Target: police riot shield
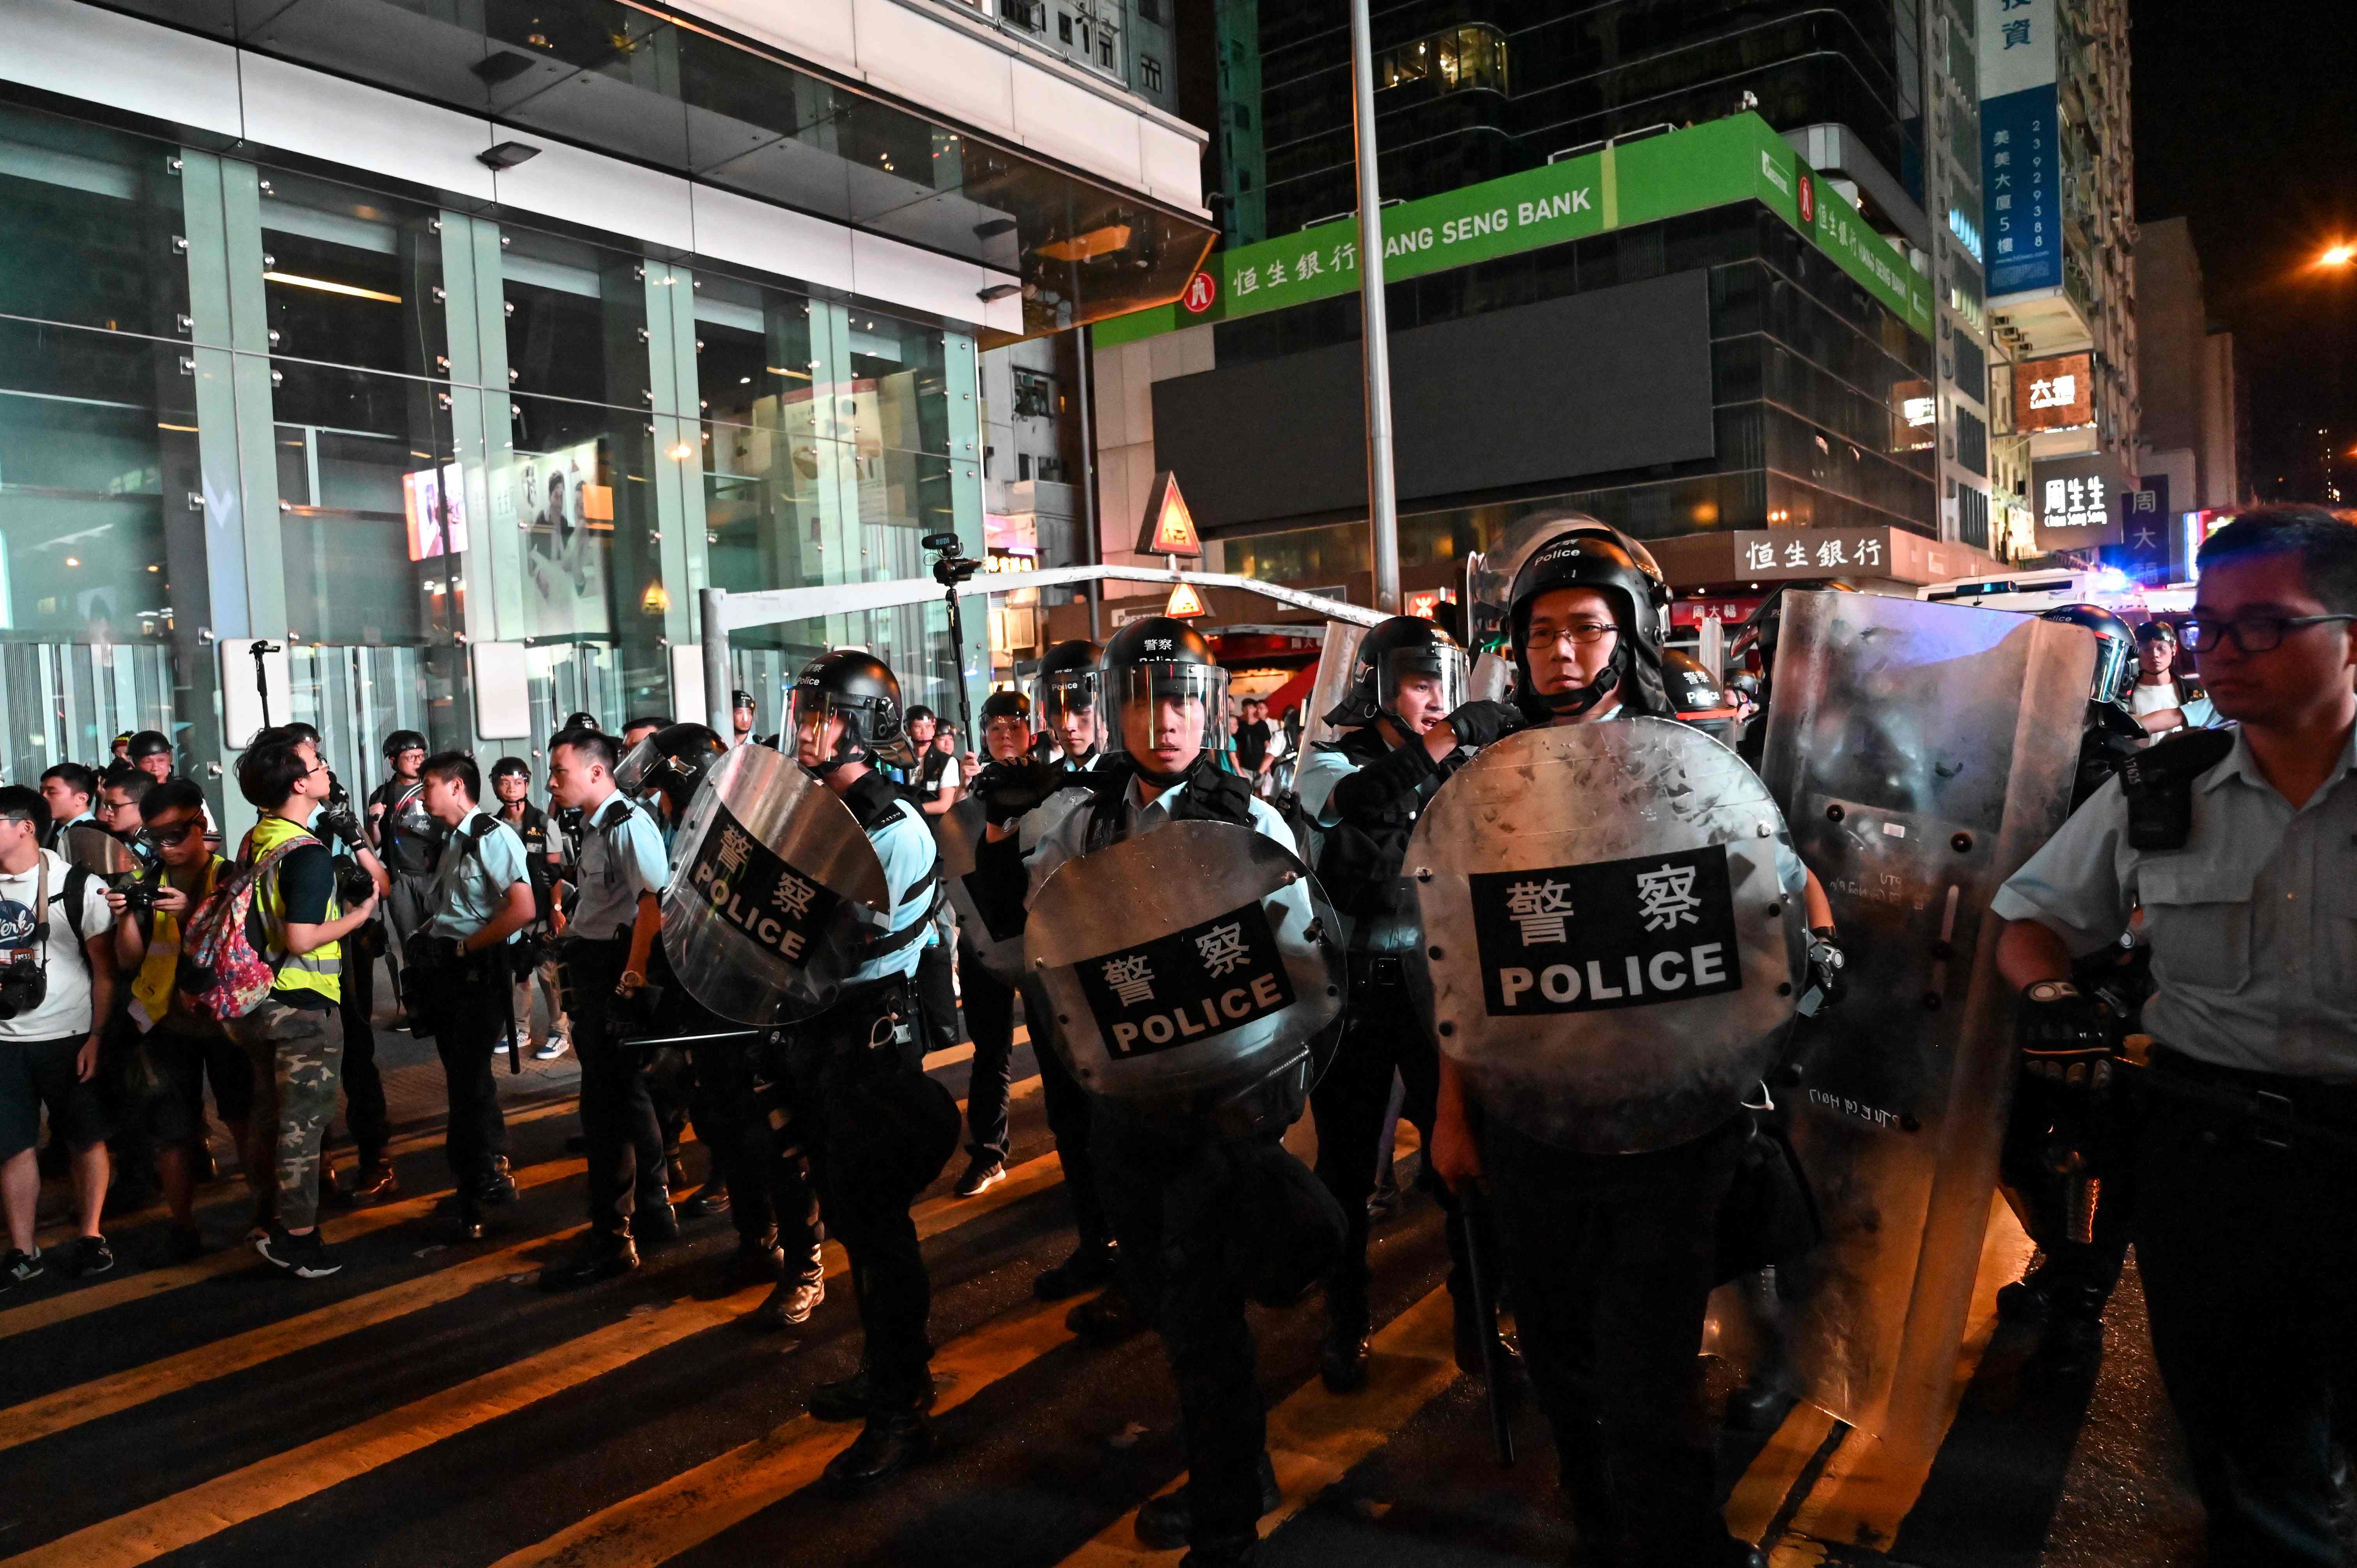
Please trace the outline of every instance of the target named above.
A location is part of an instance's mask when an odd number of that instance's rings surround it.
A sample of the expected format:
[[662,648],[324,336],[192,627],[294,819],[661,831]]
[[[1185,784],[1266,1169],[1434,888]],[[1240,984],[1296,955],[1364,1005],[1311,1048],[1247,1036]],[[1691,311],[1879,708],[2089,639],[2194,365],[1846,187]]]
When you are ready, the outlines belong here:
[[973,950],[994,977],[1011,986],[1019,983],[1023,974],[1027,880],[1021,869],[1001,881],[977,873],[977,855],[985,835],[985,803],[977,797],[967,797],[938,819],[937,839],[946,897],[958,917],[962,943]]
[[1148,1108],[1213,1102],[1308,1062],[1312,1079],[1338,1034],[1347,978],[1334,914],[1308,870],[1280,843],[1254,829],[1232,823],[1184,820],[1066,862],[1047,880],[1031,907],[1028,959],[1055,1010],[1055,1047],[1080,1082],[1092,1092]]
[[1827,1240],[1785,1279],[1792,1391],[1881,1440],[1893,1454],[1927,1454],[1936,1447],[1953,1399],[1954,1370],[1987,1240],[2011,1062],[2010,993],[1995,970],[1994,893],[2065,820],[2094,650],[2090,633],[2029,616],[1859,594],[1808,592],[1785,596],[1761,771],[1793,827],[1796,848],[1824,886],[1848,960],[1846,1000],[1798,1033],[1792,1073],[1777,1091],[1791,1115],[1790,1133],[1818,1202]]
[[857,964],[857,946],[888,926],[889,893],[882,865],[855,817],[837,797],[790,758],[768,747],[742,746],[726,753],[699,787],[674,838],[672,877],[662,900],[662,937],[673,971],[699,1004],[724,1017],[762,1027],[814,1016],[832,1004],[845,975]]
[[1341,732],[1327,723],[1325,715],[1340,705],[1351,688],[1359,648],[1368,628],[1354,624],[1329,620],[1324,626],[1318,673],[1304,708],[1304,725],[1301,744],[1304,756],[1311,746],[1335,739]]
[[1776,1061],[1789,1029],[1806,937],[1803,876],[1780,813],[1760,779],[1726,746],[1670,720],[1642,719],[1526,730],[1487,748],[1443,786],[1419,821],[1404,863],[1416,890],[1426,944],[1408,972],[1444,1051],[1465,1075],[1486,1113],[1544,1143],[1588,1153],[1639,1153],[1700,1137],[1729,1118]]

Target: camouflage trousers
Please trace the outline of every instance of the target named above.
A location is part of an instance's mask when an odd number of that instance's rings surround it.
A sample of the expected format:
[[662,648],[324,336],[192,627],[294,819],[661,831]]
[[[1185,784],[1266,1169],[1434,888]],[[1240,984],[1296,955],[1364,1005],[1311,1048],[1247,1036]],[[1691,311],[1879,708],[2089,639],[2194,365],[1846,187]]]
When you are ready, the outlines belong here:
[[342,1024],[339,1011],[297,1009],[272,998],[226,1027],[253,1060],[255,1091],[244,1165],[255,1191],[257,1221],[301,1230],[317,1222],[322,1144],[337,1103],[344,1054]]

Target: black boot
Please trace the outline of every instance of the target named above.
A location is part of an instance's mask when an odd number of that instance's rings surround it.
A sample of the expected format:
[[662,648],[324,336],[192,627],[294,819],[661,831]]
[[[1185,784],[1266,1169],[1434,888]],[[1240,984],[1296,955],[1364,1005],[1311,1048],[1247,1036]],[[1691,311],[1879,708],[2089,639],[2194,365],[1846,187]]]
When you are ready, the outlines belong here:
[[1329,1289],[1329,1323],[1319,1359],[1319,1374],[1328,1391],[1339,1394],[1355,1393],[1366,1388],[1370,1364],[1370,1318],[1367,1305],[1351,1293]]
[[1114,1252],[1112,1245],[1084,1241],[1062,1262],[1036,1276],[1033,1287],[1036,1297],[1042,1300],[1059,1300],[1100,1287],[1112,1279],[1114,1268]]
[[[1134,1531],[1140,1542],[1154,1550],[1166,1551],[1186,1546],[1192,1521],[1189,1486],[1183,1485],[1175,1490],[1147,1500],[1137,1512]],[[1270,1457],[1264,1451],[1259,1465],[1262,1491],[1262,1515],[1276,1510],[1283,1501]]]
[[[814,1273],[807,1276],[796,1276],[780,1279],[761,1305],[748,1316],[748,1322],[756,1329],[779,1330],[803,1324],[825,1297],[823,1275]],[[854,1419],[849,1414],[831,1419]]]
[[681,1218],[693,1220],[726,1211],[730,1206],[730,1194],[725,1180],[715,1176],[678,1207]]
[[[1454,1321],[1454,1356],[1459,1371],[1469,1377],[1480,1378],[1485,1375],[1481,1340],[1482,1326],[1476,1324],[1471,1300],[1467,1296],[1453,1297]],[[1520,1371],[1520,1353],[1511,1338],[1499,1332],[1492,1322],[1486,1330],[1496,1339],[1500,1367],[1510,1374]]]
[[825,1466],[824,1478],[838,1494],[857,1494],[872,1489],[931,1455],[933,1440],[930,1422],[920,1411],[871,1414],[858,1437]]
[[1086,1343],[1101,1346],[1115,1344],[1147,1326],[1120,1283],[1115,1283],[1090,1300],[1077,1305],[1067,1315],[1065,1326]]
[[[850,1378],[813,1388],[807,1402],[810,1415],[822,1422],[845,1423],[868,1419],[871,1415],[872,1395],[868,1373],[864,1365]],[[936,1399],[936,1390],[929,1378],[917,1407],[920,1413],[931,1410]]]
[[567,1258],[545,1266],[538,1278],[542,1290],[554,1293],[577,1288],[625,1273],[639,1267],[639,1256],[630,1236],[593,1233]]

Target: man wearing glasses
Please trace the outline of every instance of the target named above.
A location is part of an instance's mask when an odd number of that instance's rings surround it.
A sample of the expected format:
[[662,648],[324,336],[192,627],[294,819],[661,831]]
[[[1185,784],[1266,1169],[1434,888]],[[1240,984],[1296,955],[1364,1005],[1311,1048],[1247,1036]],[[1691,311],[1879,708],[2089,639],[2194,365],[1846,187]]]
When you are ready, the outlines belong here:
[[2197,652],[2215,710],[2238,729],[2194,732],[2154,746],[2084,805],[1998,894],[2000,971],[2025,993],[2018,1018],[2027,1071],[2091,1082],[2115,1046],[2108,1015],[2070,983],[2071,961],[2115,943],[2140,908],[2157,990],[2143,1010],[2151,1061],[2122,1175],[2136,1195],[2132,1225],[2158,1359],[2206,1507],[2212,1563],[2337,1564],[2331,1425],[2351,1393],[2344,1333],[2357,1307],[2357,1231],[2348,1221],[2357,1181],[2357,782],[2350,779],[2357,696],[2357,529],[2319,509],[2279,508],[2244,513],[2201,546],[2199,596],[2183,645]]

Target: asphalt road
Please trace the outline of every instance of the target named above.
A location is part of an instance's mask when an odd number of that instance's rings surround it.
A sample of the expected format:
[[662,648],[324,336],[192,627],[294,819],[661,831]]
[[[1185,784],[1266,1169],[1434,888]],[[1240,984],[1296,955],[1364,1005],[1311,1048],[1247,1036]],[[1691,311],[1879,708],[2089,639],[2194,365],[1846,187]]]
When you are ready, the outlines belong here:
[[[576,1125],[563,1067],[502,1080],[522,1197],[482,1243],[444,1246],[431,1204],[448,1183],[430,1112],[439,1091],[428,1048],[389,1033],[404,1195],[328,1225],[347,1269],[329,1281],[297,1283],[234,1247],[246,1209],[233,1170],[206,1189],[205,1225],[218,1251],[191,1265],[165,1263],[160,1222],[134,1216],[112,1223],[121,1267],[92,1282],[43,1281],[0,1305],[0,1565],[173,1563],[704,1565],[795,1563],[1023,1568],[1177,1562],[1138,1547],[1129,1530],[1138,1502],[1182,1478],[1175,1398],[1151,1336],[1100,1349],[1077,1343],[1029,1281],[1070,1249],[1068,1217],[1028,1054],[1018,1057],[1012,1179],[978,1199],[959,1201],[940,1183],[919,1209],[933,1283],[942,1453],[886,1494],[846,1503],[814,1484],[852,1429],[814,1423],[802,1411],[808,1390],[856,1366],[859,1334],[845,1277],[802,1332],[763,1335],[738,1322],[763,1293],[727,1289],[728,1220],[705,1219],[631,1276],[564,1297],[539,1293],[533,1273],[582,1223],[581,1165],[562,1145]],[[1771,1432],[1725,1434],[1719,1452],[1731,1522],[1771,1544],[1777,1564],[1900,1563],[1939,1568],[2195,1563],[2200,1524],[2149,1360],[2133,1274],[2115,1306],[2102,1374],[2075,1383],[2042,1372],[2033,1336],[2005,1328],[1978,1335],[1949,1441],[1926,1472],[1888,1474],[1861,1437],[1802,1407]],[[1517,1466],[1498,1468],[1478,1391],[1449,1361],[1445,1250],[1435,1206],[1416,1198],[1375,1231],[1376,1375],[1366,1392],[1337,1399],[1315,1379],[1319,1304],[1254,1315],[1284,1507],[1265,1522],[1269,1564],[1470,1568],[1574,1561],[1577,1545],[1555,1500],[1553,1452],[1533,1411],[1521,1412]],[[952,1061],[937,1070],[962,1095],[967,1068]],[[1735,1369],[1713,1359],[1713,1389],[1732,1387]]]

